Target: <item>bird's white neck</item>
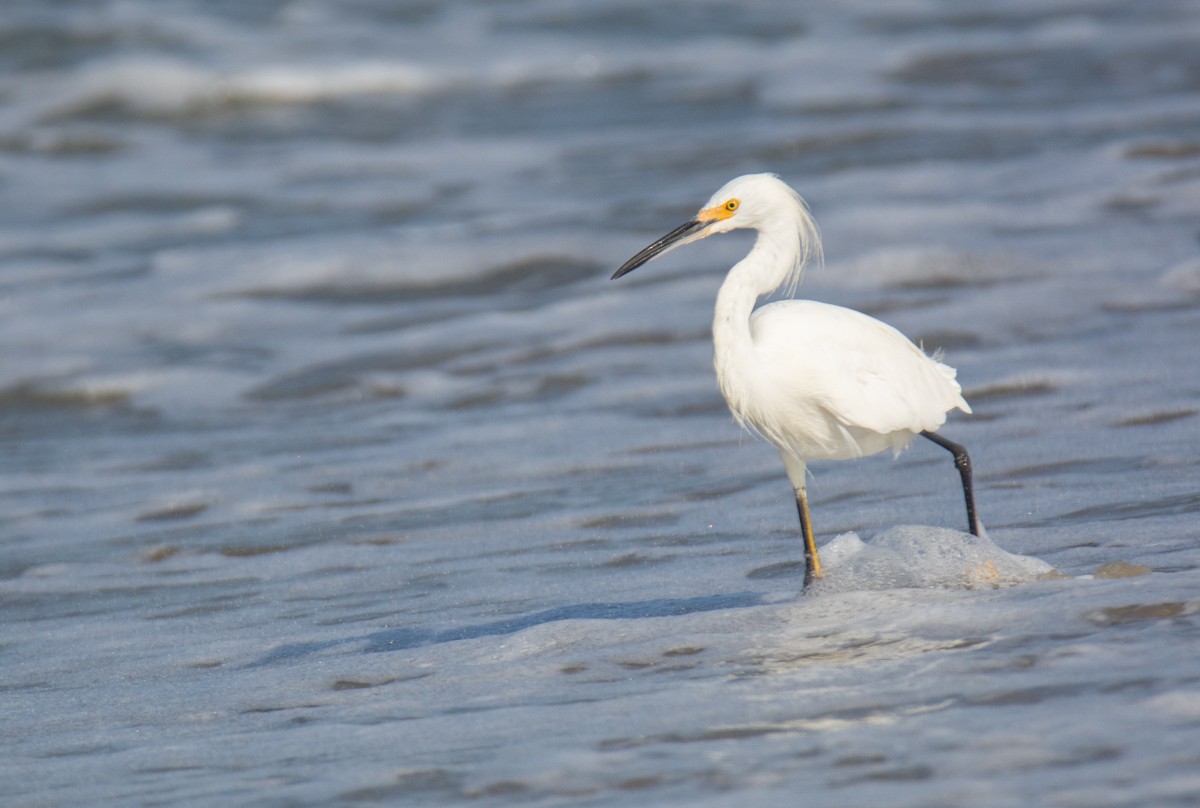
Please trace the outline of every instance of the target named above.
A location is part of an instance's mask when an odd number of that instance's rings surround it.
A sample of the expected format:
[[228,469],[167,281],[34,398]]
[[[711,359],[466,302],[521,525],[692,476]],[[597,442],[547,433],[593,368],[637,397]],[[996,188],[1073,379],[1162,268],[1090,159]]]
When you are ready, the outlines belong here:
[[717,295],[713,323],[714,365],[721,390],[737,418],[742,421],[749,399],[741,372],[756,365],[745,355],[754,348],[750,318],[759,297],[768,294],[787,282],[795,266],[802,256],[803,247],[794,223],[776,220],[761,228],[750,253],[730,270]]
[[743,264],[751,260],[758,248],[757,243],[755,249],[729,272],[718,293],[714,310],[713,331],[714,349],[719,371],[723,354],[751,340],[749,319],[761,292],[747,281],[747,277],[741,271]]
[[750,252],[730,270],[718,293],[714,317],[714,341],[719,352],[722,340],[735,342],[738,337],[749,338],[749,317],[759,297],[766,295],[791,281],[793,273],[806,258],[807,246],[795,222],[781,216],[767,221],[758,230],[757,237]]

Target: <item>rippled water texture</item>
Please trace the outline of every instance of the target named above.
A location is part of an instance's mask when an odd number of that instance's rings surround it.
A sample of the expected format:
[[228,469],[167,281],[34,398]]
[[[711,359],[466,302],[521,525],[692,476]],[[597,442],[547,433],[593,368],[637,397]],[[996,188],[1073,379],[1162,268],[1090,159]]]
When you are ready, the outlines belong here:
[[[109,0],[53,3],[13,0],[0,16],[0,655],[5,805],[479,805],[1182,806],[1200,803],[1200,460],[1200,13],[1192,2],[651,3]],[[938,447],[917,444],[900,457],[813,465],[809,493],[831,577],[806,595],[790,490],[774,450],[737,430],[714,385],[708,323],[722,273],[750,244],[736,234],[680,250],[616,284],[606,279],[630,254],[687,218],[725,180],[750,171],[776,171],[806,196],[825,234],[826,266],[809,270],[799,293],[881,316],[956,367],[975,415],[953,415],[944,432],[971,449],[990,544],[967,541],[954,467]]]

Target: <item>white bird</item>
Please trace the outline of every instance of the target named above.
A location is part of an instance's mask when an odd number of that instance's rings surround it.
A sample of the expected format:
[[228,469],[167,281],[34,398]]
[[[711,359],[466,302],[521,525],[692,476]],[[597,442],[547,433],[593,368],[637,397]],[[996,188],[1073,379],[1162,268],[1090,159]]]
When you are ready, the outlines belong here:
[[758,299],[783,287],[792,294],[807,261],[822,254],[820,234],[803,198],[773,174],[739,176],[722,187],[693,218],[636,254],[611,277],[616,279],[677,246],[743,227],[758,231],[750,253],[731,268],[717,295],[713,325],[714,363],[720,390],[737,421],[777,446],[793,488],[805,549],[805,586],[822,573],[812,529],[806,493],[806,462],[811,459],[851,459],[891,449],[897,455],[918,433],[952,453],[962,481],[970,533],[981,534],[974,501],[970,460],[964,447],[936,434],[953,408],[970,414],[954,369],[930,357],[893,327],[860,312],[815,301],[786,299],[756,308]]

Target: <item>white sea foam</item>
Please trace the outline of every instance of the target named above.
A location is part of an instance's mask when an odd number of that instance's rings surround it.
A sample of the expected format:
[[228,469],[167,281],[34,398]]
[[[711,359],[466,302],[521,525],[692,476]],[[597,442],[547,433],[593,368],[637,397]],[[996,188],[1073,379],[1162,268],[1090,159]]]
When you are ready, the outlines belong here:
[[923,587],[955,587],[971,589],[1007,586],[1036,580],[1054,571],[1050,564],[1035,558],[1011,554],[999,548],[988,539],[948,529],[919,526],[898,526],[882,531],[865,544],[855,533],[841,534],[822,549],[822,560],[829,569],[815,588],[814,592]]

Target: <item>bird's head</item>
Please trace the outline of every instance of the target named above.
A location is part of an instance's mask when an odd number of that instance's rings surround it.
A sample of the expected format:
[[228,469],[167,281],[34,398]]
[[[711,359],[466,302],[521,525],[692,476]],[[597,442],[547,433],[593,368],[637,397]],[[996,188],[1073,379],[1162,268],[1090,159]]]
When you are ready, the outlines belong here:
[[789,231],[799,238],[796,275],[812,252],[820,253],[820,238],[806,205],[797,193],[774,174],[751,174],[735,178],[718,190],[693,218],[639,252],[616,271],[612,278],[616,279],[676,247],[716,234],[743,228],[751,228],[763,232],[769,228],[783,232]]

